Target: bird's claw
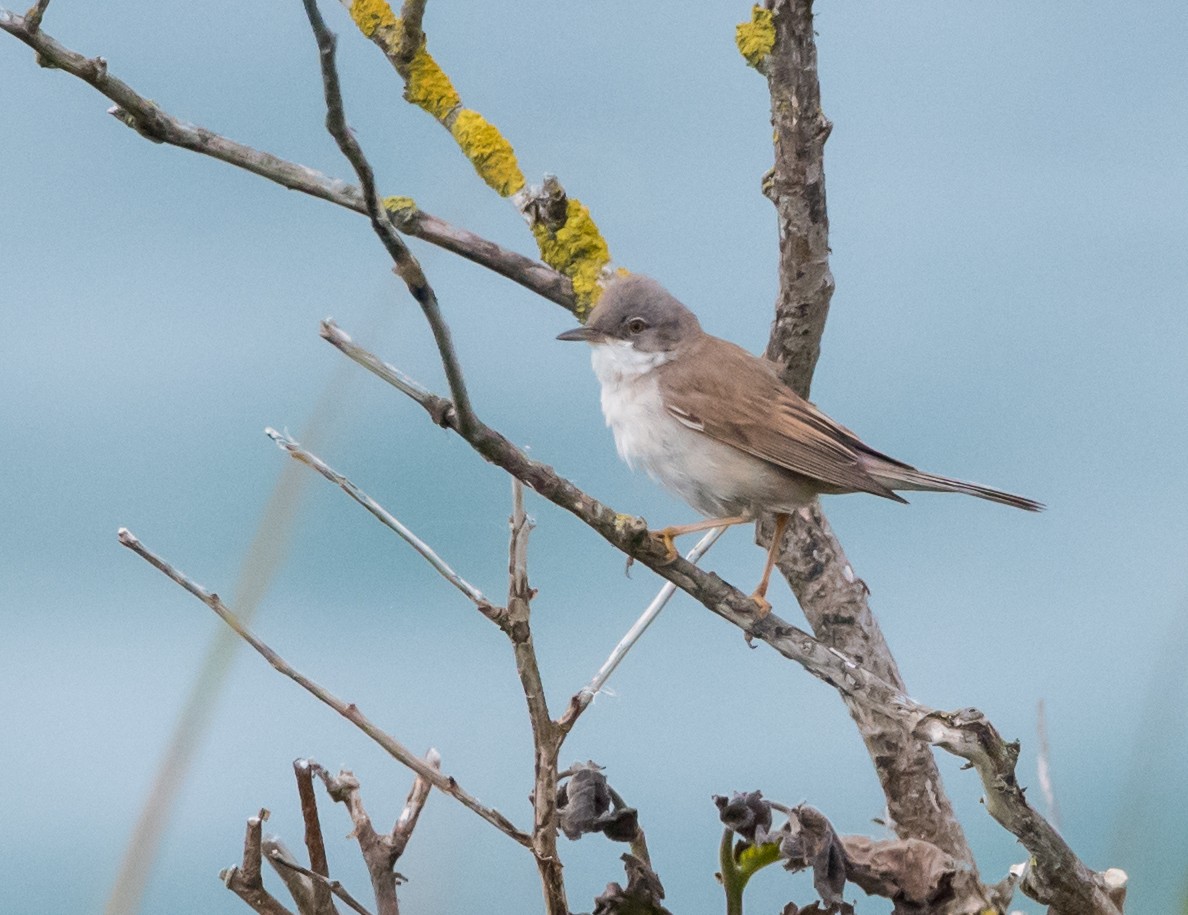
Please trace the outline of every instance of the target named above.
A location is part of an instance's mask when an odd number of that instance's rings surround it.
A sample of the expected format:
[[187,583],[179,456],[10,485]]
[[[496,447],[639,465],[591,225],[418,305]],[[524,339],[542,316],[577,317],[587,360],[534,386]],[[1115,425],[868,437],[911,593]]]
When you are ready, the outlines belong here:
[[756,614],[759,619],[764,619],[769,615],[772,609],[772,605],[765,597],[765,595],[757,590],[750,596],[752,600],[757,605]]
[[659,540],[661,544],[665,547],[666,553],[663,563],[665,565],[670,564],[680,556],[675,544],[673,532],[668,528],[650,532],[652,537]]

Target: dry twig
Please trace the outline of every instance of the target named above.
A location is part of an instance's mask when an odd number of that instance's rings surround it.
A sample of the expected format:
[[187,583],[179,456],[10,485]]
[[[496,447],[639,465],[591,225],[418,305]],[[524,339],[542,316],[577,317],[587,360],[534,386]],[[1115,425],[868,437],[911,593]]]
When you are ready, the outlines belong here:
[[260,915],[292,915],[291,911],[273,897],[263,886],[261,869],[262,861],[262,824],[269,812],[261,808],[260,813],[247,819],[242,864],[224,869],[220,875],[224,884]]
[[281,856],[278,851],[270,852],[268,859],[279,872],[290,872],[307,878],[312,884],[325,886],[329,892],[341,899],[347,906],[360,915],[373,915],[370,911],[353,897],[342,885],[339,881],[333,880],[299,864],[290,858]]
[[314,469],[325,478],[336,485],[377,519],[403,539],[444,578],[477,606],[482,613],[497,622],[502,610],[492,605],[479,589],[464,579],[425,542],[381,505],[360,489],[344,475],[335,470],[314,454],[304,449],[288,435],[269,428],[264,431],[278,446],[296,460]]
[[352,703],[346,703],[290,665],[265,643],[248,630],[214,593],[210,592],[149,550],[128,530],[120,529],[119,541],[205,604],[278,671],[295,682],[356,726],[398,761],[425,779],[437,789],[454,798],[522,846],[531,847],[531,837],[516,828],[502,813],[484,805],[458,785],[453,777],[444,775],[426,761],[419,758],[393,737],[378,727]]
[[[360,189],[305,166],[226,138],[206,128],[176,118],[109,72],[103,57],[89,58],[62,45],[39,28],[37,22],[0,8],[0,28],[32,48],[40,60],[86,82],[117,104],[108,112],[150,141],[171,145],[214,158],[250,172],[278,184],[362,214],[368,212]],[[539,261],[504,248],[472,232],[450,224],[402,200],[396,211],[401,230],[471,261],[513,281],[572,312],[578,307],[571,281],[561,273]]]
[[475,420],[461,368],[454,349],[449,328],[441,314],[435,293],[429,284],[419,263],[400,237],[378,195],[373,171],[346,121],[335,57],[336,38],[325,25],[316,0],[302,0],[317,42],[327,111],[326,127],[359,177],[363,200],[374,230],[394,262],[397,275],[402,279],[421,308],[433,334],[447,379],[460,428],[471,428]]

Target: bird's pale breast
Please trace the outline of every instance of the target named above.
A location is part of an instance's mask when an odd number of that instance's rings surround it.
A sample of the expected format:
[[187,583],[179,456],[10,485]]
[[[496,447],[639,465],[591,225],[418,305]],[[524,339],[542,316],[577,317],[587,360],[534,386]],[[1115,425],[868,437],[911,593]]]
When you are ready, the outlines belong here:
[[631,467],[639,467],[706,517],[753,516],[761,510],[795,510],[813,497],[798,484],[795,477],[777,466],[711,438],[674,418],[664,405],[655,369],[664,363],[666,354],[637,352],[627,343],[610,342],[593,347],[592,364],[601,385],[601,406],[608,426],[612,429],[618,453]]

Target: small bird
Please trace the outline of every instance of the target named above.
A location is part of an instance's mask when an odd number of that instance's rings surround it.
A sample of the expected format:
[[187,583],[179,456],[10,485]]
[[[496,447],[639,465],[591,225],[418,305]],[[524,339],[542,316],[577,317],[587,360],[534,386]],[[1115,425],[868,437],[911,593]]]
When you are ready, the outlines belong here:
[[778,547],[790,514],[821,494],[865,492],[904,503],[897,490],[959,492],[1030,511],[1041,511],[1041,503],[987,487],[925,473],[875,450],[784,384],[774,363],[703,331],[696,316],[652,278],[632,274],[611,279],[585,325],[560,334],[557,339],[591,343],[593,368],[601,386],[601,407],[620,456],[632,467],[639,467],[710,520],[655,531],[675,560],[674,538],[686,533],[752,521],[765,512],[775,513],[775,531],[760,583],[752,595],[761,616],[771,611],[766,594]]

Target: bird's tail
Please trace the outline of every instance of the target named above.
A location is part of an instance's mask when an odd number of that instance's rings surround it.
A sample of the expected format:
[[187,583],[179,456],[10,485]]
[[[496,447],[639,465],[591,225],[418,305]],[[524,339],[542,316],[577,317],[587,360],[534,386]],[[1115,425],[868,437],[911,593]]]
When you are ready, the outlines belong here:
[[937,476],[904,466],[894,465],[883,467],[867,467],[868,472],[879,482],[893,490],[908,490],[962,493],[995,502],[1033,512],[1042,511],[1045,506],[1041,503],[1027,498],[973,483]]

